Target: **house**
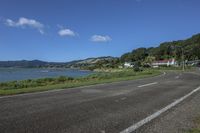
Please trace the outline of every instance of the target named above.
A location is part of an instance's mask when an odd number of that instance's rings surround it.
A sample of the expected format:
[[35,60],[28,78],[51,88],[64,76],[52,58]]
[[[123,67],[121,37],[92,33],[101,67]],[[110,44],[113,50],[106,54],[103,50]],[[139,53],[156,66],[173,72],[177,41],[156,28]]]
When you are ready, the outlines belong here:
[[192,61],[186,61],[186,65],[193,66],[199,66],[200,64],[200,60],[194,60]]
[[164,60],[154,61],[152,64],[153,67],[166,66],[176,66],[177,65],[177,61],[176,63],[175,59],[166,59]]
[[124,65],[125,68],[133,68],[134,66],[135,65],[131,62],[125,62]]

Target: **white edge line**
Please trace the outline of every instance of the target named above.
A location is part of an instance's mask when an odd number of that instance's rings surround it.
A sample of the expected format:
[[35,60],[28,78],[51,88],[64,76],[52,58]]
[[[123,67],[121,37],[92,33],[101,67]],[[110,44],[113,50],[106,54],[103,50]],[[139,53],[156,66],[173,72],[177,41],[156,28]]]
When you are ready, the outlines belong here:
[[182,97],[174,102],[170,104],[158,111],[149,116],[133,125],[120,132],[121,133],[130,133],[134,131],[142,126],[147,123],[154,119],[163,113],[175,106],[190,96],[196,92],[200,90],[200,87],[197,88],[186,95]]
[[138,86],[139,88],[152,85],[157,84],[158,84],[158,82],[155,82],[151,83]]

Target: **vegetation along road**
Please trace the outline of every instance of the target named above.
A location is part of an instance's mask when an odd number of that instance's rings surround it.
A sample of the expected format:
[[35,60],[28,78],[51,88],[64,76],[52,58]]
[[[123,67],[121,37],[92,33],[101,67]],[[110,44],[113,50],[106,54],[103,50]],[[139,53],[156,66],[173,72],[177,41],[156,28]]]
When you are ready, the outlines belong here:
[[[200,76],[196,73],[186,72],[182,73],[176,72],[167,72],[167,73],[154,77],[142,79],[125,81],[78,88],[69,89],[54,91],[50,91],[39,93],[33,93],[10,96],[2,96],[0,99],[0,133],[56,133],[54,132],[62,133],[113,133],[120,132],[124,133],[135,132],[168,132],[170,133],[184,130],[185,126],[180,124],[187,114],[189,109],[185,111],[181,109],[184,107],[190,107],[190,104],[199,105],[198,100],[192,101],[199,96]],[[175,112],[183,117],[174,116]],[[166,125],[161,127],[161,125]]]
[[123,69],[116,69],[116,71],[114,72],[100,72],[84,77],[77,78],[67,77],[61,76],[57,78],[49,78],[35,79],[31,79],[19,81],[15,81],[7,82],[0,83],[0,95],[10,95],[23,93],[27,93],[34,92],[51,90],[58,89],[64,89],[69,88],[82,86],[99,84],[103,83],[107,83],[119,81],[128,80],[138,79],[142,78],[155,76],[161,74],[161,72],[157,70],[153,70],[149,69],[141,72],[135,72],[131,69],[121,70]]

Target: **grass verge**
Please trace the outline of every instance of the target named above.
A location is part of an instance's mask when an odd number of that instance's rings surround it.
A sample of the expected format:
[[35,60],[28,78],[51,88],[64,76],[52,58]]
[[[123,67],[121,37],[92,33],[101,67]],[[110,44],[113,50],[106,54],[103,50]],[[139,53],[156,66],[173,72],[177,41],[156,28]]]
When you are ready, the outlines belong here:
[[186,133],[200,133],[200,117],[198,117],[198,118],[194,120],[194,122],[196,126],[196,128],[191,129]]
[[63,89],[76,87],[92,85],[98,84],[115,82],[119,81],[132,80],[150,77],[159,75],[161,72],[157,70],[147,70],[140,72],[135,72],[132,70],[123,70],[125,71],[115,72],[104,72],[90,75],[86,77],[77,78],[65,77],[62,76],[57,78],[48,78],[31,80],[31,79],[20,81],[14,81],[10,82],[0,83],[0,96],[7,95],[21,94],[24,93],[37,92],[50,90],[59,89]]

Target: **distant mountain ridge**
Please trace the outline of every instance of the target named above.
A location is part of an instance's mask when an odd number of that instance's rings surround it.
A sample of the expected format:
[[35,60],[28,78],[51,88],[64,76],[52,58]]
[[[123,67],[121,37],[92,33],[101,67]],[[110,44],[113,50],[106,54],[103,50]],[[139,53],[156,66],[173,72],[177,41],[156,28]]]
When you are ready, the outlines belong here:
[[61,64],[59,63],[54,63],[48,62],[37,60],[27,61],[29,60],[22,60],[18,61],[0,61],[0,67],[43,67],[56,64]]
[[76,64],[94,64],[98,62],[98,61],[105,60],[111,60],[116,58],[117,57],[106,56],[108,57],[103,57],[93,58],[89,58],[82,60],[77,61]]
[[92,70],[96,68],[105,68],[103,67],[112,68],[119,67],[119,65],[121,65],[125,62],[137,62],[141,63],[144,62],[147,57],[151,57],[156,59],[154,60],[161,60],[174,58],[180,62],[182,60],[183,54],[185,60],[190,61],[196,60],[200,60],[200,33],[184,40],[173,41],[161,43],[159,46],[155,47],[150,47],[148,48],[142,47],[135,49],[134,49],[130,52],[124,54],[120,57],[114,57],[108,56],[93,58],[89,58],[81,60],[76,60],[68,62],[47,62],[38,60],[26,61],[28,60],[14,61],[0,61],[0,67],[24,67],[22,68],[46,67],[55,68],[53,67],[70,68],[76,68],[87,69]]
[[13,67],[30,68],[47,67],[60,67],[71,68],[71,67],[75,68],[83,65],[89,65],[97,63],[98,61],[105,60],[109,60],[116,59],[116,57],[107,56],[103,57],[89,58],[81,60],[76,60],[68,62],[49,62],[38,60],[33,60],[29,61],[27,60],[11,61],[0,61],[0,67]]

